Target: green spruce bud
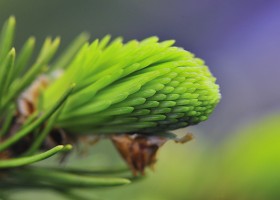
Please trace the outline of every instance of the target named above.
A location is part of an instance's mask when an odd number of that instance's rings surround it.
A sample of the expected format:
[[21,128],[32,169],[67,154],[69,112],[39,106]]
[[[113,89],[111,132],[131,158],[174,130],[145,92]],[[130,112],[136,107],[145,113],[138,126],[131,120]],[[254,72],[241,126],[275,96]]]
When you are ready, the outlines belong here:
[[54,104],[59,97],[58,92],[67,87],[72,83],[77,83],[76,87],[64,106],[56,122],[57,126],[75,133],[104,133],[157,132],[176,129],[196,124],[207,119],[220,99],[219,86],[215,83],[215,79],[203,61],[184,49],[172,46],[174,41],[158,42],[158,38],[152,37],[139,42],[135,40],[125,43],[119,38],[109,43],[111,37],[107,36],[100,41],[96,40],[91,44],[87,44],[83,46],[68,66],[64,68],[61,75],[53,81],[43,94],[43,108],[46,109]]

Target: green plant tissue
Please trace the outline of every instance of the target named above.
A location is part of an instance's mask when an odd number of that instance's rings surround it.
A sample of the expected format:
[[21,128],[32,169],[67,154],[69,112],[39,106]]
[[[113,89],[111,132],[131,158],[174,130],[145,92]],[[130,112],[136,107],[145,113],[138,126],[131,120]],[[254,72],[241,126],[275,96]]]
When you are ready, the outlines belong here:
[[133,40],[123,44],[121,37],[110,42],[110,37],[106,36],[101,41],[97,40],[90,44],[85,44],[79,51],[67,67],[59,71],[52,71],[56,76],[49,87],[44,91],[43,106],[46,109],[53,104],[59,97],[59,92],[73,83],[77,85],[67,102],[58,118],[57,123],[60,127],[79,133],[95,132],[100,133],[155,132],[171,130],[196,124],[207,119],[220,99],[219,86],[214,82],[216,81],[203,61],[184,49],[173,46],[174,40],[159,42],[157,37],[153,37],[140,41]]

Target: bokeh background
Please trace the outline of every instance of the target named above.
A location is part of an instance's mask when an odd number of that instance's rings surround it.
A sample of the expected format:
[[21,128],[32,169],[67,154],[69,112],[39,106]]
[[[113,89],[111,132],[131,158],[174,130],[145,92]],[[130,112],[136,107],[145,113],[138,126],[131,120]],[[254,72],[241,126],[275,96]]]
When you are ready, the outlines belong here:
[[[280,105],[280,0],[227,0],[114,0],[83,0],[79,1],[69,0],[0,0],[0,21],[1,25],[10,15],[15,15],[17,19],[16,47],[21,46],[26,38],[33,34],[37,39],[38,43],[42,43],[44,38],[49,35],[62,37],[62,47],[67,45],[76,35],[83,31],[87,31],[92,35],[92,39],[101,37],[109,33],[114,37],[123,36],[125,40],[134,39],[142,39],[149,36],[156,35],[162,40],[169,39],[176,39],[176,44],[194,53],[205,60],[221,88],[222,100],[209,120],[197,126],[189,128],[196,136],[196,140],[183,146],[168,144],[160,153],[159,161],[156,172],[151,174],[145,179],[130,186],[108,190],[96,190],[82,192],[94,199],[204,199],[280,199],[280,192],[276,190],[280,185]],[[93,150],[93,155],[97,155],[92,162],[109,164],[112,156],[119,157],[106,148],[111,144],[104,142]],[[26,199],[37,199],[36,191],[27,191],[15,195],[14,199],[22,199],[22,195],[26,195]],[[46,191],[43,196],[55,198],[61,197]]]

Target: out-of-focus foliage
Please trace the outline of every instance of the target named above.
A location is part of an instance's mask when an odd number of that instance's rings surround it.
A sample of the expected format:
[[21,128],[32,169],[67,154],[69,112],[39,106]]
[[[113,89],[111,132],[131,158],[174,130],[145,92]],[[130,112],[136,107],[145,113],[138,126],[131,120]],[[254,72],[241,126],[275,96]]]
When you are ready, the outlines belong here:
[[[159,153],[159,161],[154,173],[149,173],[147,177],[142,180],[135,181],[133,184],[127,186],[114,188],[109,190],[100,189],[77,191],[82,195],[91,199],[112,199],[116,200],[120,199],[153,200],[167,200],[174,199],[178,200],[217,199],[252,199],[256,200],[271,199],[278,199],[280,195],[279,189],[280,183],[279,171],[280,165],[280,134],[279,115],[269,116],[233,133],[231,137],[221,143],[215,148],[209,143],[209,139],[199,134],[195,140],[185,145],[175,145],[169,142]],[[101,163],[117,163],[122,161],[116,159],[116,153],[110,154],[111,150],[110,144],[103,143],[93,148],[92,157],[92,162],[77,162],[76,164],[91,166],[99,159]],[[25,191],[29,198],[34,198],[37,193]],[[61,197],[49,194],[54,199],[59,199]],[[104,153],[104,146],[106,146],[107,153]]]
[[[193,199],[240,199],[245,200],[252,199],[256,200],[273,199],[278,199],[280,196],[280,175],[279,171],[280,167],[280,115],[269,116],[246,127],[241,128],[237,131],[215,148],[207,142],[206,138],[198,138],[184,147],[171,144],[162,150],[158,167],[156,173],[152,175],[145,182],[139,184],[137,188],[135,184],[129,187],[133,190],[129,195],[138,194],[138,199],[152,199],[154,196],[160,199],[176,199],[180,200]],[[115,190],[121,194],[125,194],[125,188],[121,188],[122,192]],[[136,191],[142,191],[139,195]],[[128,187],[126,192],[129,193]]]
[[280,115],[274,115],[261,120],[247,128],[243,129],[232,135],[225,144],[221,148],[222,161],[221,166],[223,171],[219,171],[221,184],[220,190],[225,192],[225,196],[229,196],[233,199],[252,199],[256,200],[271,199],[280,199],[280,193],[279,189],[280,185],[280,129]]
[[[126,200],[131,198],[135,193],[135,199],[153,199],[154,196],[160,199],[174,199],[178,200],[193,199],[252,199],[256,200],[271,199],[278,199],[280,196],[280,175],[279,171],[280,167],[280,115],[273,115],[256,122],[231,134],[231,137],[224,141],[216,148],[211,147],[205,138],[198,137],[195,141],[189,143],[184,147],[170,144],[160,152],[160,158],[155,174],[153,174],[144,182],[114,191],[120,195],[118,199],[122,199],[123,195],[127,194]],[[111,199],[109,194],[107,199]],[[114,192],[111,193],[114,197]]]

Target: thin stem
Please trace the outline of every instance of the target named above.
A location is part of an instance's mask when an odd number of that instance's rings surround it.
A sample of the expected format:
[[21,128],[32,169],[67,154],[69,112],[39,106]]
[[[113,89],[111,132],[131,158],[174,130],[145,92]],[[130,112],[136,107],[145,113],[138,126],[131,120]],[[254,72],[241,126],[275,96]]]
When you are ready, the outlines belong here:
[[5,120],[3,126],[0,131],[0,138],[4,136],[8,131],[12,121],[14,114],[14,110],[15,108],[13,104],[8,110],[7,117],[6,115]]
[[119,167],[101,168],[86,170],[88,169],[80,169],[70,168],[66,167],[68,168],[47,168],[49,169],[57,171],[61,171],[70,173],[74,174],[87,175],[97,174],[99,175],[104,174],[102,175],[107,175],[112,174],[110,175],[117,174],[123,173],[130,172],[130,169],[126,167]]
[[41,134],[38,135],[35,139],[35,140],[32,145],[29,149],[25,154],[26,155],[32,155],[40,146],[43,142],[46,137],[53,127],[54,123],[55,123],[57,118],[61,112],[63,108],[63,105],[65,105],[65,101],[62,106],[54,114],[47,123],[47,124],[44,128],[44,129]]
[[90,199],[77,194],[73,191],[66,188],[67,189],[62,189],[58,188],[53,190],[57,192],[60,194],[70,200],[93,200],[96,199],[91,196]]
[[53,184],[57,184],[65,186],[74,187],[94,187],[115,186],[129,184],[130,180],[124,178],[106,177],[101,177],[85,176],[58,171],[54,170],[50,170],[41,168],[37,168],[33,167],[33,168],[29,170],[25,170],[23,175],[25,176],[36,177],[40,179]]
[[[3,95],[4,97],[7,93],[6,92],[6,88],[8,84],[8,78],[10,73],[8,72],[12,71],[11,69],[13,68],[15,56],[15,49],[13,48],[7,55],[4,60],[3,63],[0,63],[0,97],[1,95],[0,102],[0,110],[3,109],[5,109],[5,106],[2,99],[3,99]],[[2,104],[3,102],[3,106]]]
[[15,19],[12,15],[6,22],[3,27],[1,34],[0,43],[0,60],[3,60],[6,56],[6,55],[9,51],[11,48],[14,36],[15,28],[15,23],[16,25]]
[[32,56],[34,50],[35,44],[35,39],[34,37],[30,37],[25,43],[18,55],[16,60],[15,63],[15,71],[13,79],[18,78],[18,75],[22,75],[22,72],[26,71],[26,67],[27,67],[30,60]]
[[71,149],[73,147],[70,145],[65,145],[67,146],[59,145],[43,153],[36,155],[27,157],[11,159],[2,161],[0,163],[0,169],[3,168],[7,168],[18,167],[34,163],[45,159],[50,157],[59,152],[67,150],[67,151]]
[[30,125],[30,123],[32,123],[38,116],[38,111],[37,110],[31,114],[26,120],[26,122],[25,120],[22,126],[23,127]]
[[52,66],[51,70],[59,69],[63,69],[66,68],[71,61],[75,56],[78,51],[89,38],[89,34],[85,33],[81,33],[66,49],[59,57],[54,63]]

